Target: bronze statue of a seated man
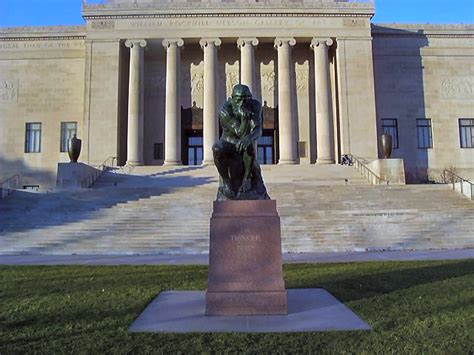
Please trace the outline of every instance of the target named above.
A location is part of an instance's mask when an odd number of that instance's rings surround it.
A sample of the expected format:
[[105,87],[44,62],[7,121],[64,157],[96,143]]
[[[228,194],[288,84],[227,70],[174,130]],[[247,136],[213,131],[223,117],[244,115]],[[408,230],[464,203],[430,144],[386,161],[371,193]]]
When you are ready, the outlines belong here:
[[270,199],[266,191],[261,174],[261,170],[257,160],[257,142],[262,133],[262,115],[260,102],[254,99],[248,87],[244,85],[235,85],[231,96],[223,106],[219,114],[219,118],[222,129],[222,135],[220,139],[212,148],[215,163],[221,178],[217,196],[217,200],[257,200]]

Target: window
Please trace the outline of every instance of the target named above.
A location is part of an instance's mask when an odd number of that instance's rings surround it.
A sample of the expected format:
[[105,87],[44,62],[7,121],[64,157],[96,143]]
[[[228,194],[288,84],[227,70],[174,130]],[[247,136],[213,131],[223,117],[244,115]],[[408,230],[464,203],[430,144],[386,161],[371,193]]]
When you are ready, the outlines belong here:
[[188,165],[198,165],[202,164],[203,156],[203,137],[201,136],[190,136],[192,137],[188,137]]
[[474,148],[474,119],[459,119],[460,142],[461,149],[462,148]]
[[61,122],[61,133],[60,148],[60,152],[67,152],[68,148],[68,140],[72,138],[74,134],[77,134],[77,122]]
[[394,149],[398,149],[399,147],[398,130],[398,126],[397,119],[382,119],[382,133],[385,134],[390,134],[392,137],[392,148]]
[[259,139],[258,141],[257,156],[258,161],[260,165],[267,164],[273,164],[273,136],[271,135],[262,135]]
[[433,148],[432,133],[431,119],[417,119],[417,130],[418,148],[421,149]]
[[26,123],[25,146],[25,153],[36,153],[41,151],[41,123]]

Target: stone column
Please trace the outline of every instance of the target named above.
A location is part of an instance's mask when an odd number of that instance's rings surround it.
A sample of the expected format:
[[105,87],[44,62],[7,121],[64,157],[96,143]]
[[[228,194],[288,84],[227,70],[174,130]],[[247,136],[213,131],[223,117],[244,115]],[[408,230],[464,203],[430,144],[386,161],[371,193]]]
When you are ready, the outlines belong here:
[[165,156],[164,165],[181,165],[181,115],[179,102],[180,98],[179,86],[180,86],[179,76],[180,70],[180,48],[185,42],[181,39],[164,39],[162,43],[167,52],[166,77],[166,89],[165,132]]
[[315,55],[316,109],[317,150],[317,164],[332,164],[335,162],[334,155],[333,120],[331,108],[331,90],[329,78],[329,63],[328,52],[329,48],[333,43],[333,39],[320,39],[312,38],[311,47],[314,51]]
[[253,97],[257,97],[255,90],[255,67],[254,50],[254,46],[258,46],[259,42],[257,38],[239,38],[237,41],[237,45],[241,52],[240,73],[241,71],[240,83],[248,86],[253,96]]
[[135,39],[137,40],[127,40],[124,45],[130,49],[130,62],[129,85],[128,118],[127,147],[127,165],[143,165],[144,162],[143,157],[144,116],[144,97],[143,93],[144,87],[144,54],[143,49],[147,44],[145,40]]
[[275,38],[274,45],[278,52],[278,88],[279,142],[280,156],[278,164],[297,164],[297,158],[296,143],[295,139],[296,135],[294,131],[293,114],[293,103],[294,95],[292,91],[291,77],[292,65],[291,47],[296,44],[295,38]]
[[217,96],[217,47],[221,45],[221,40],[218,38],[203,38],[199,42],[204,52],[204,82],[203,135],[203,165],[207,165],[214,164],[212,149],[212,145],[218,140],[218,117]]

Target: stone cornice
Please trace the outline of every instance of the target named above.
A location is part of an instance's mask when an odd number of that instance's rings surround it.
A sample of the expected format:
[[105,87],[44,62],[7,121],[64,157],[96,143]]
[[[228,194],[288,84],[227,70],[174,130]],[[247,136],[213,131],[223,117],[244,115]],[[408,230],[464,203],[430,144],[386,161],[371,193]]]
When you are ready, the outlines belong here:
[[7,34],[12,33],[16,34],[25,33],[31,34],[32,33],[68,33],[81,34],[85,34],[86,30],[86,26],[22,26],[18,27],[0,27],[0,34]]
[[374,5],[372,0],[355,1],[351,0],[220,0],[136,0],[125,1],[121,0],[110,0],[102,4],[88,4],[84,0],[82,10],[82,14],[85,19],[147,17],[205,17],[244,16],[248,17],[255,16],[354,16],[372,17],[374,13]]
[[129,19],[152,18],[215,18],[238,17],[250,18],[253,17],[301,17],[305,18],[318,17],[354,17],[371,18],[374,13],[325,13],[311,12],[305,11],[307,12],[264,12],[242,13],[237,12],[219,13],[171,13],[149,14],[122,14],[106,15],[102,14],[88,15],[82,15],[86,20],[107,19]]
[[431,24],[420,25],[414,24],[372,24],[372,35],[375,37],[421,37],[444,38],[470,38],[474,37],[474,25],[452,24],[433,25]]
[[227,0],[223,1],[209,0],[196,0],[192,1],[182,0],[109,0],[105,3],[97,4],[92,3],[88,4],[87,0],[83,0],[82,12],[97,11],[125,11],[148,10],[193,10],[197,8],[209,11],[216,9],[319,9],[335,9],[339,10],[350,9],[355,9],[374,10],[374,2],[371,0],[361,0],[357,1],[353,0]]
[[0,40],[5,41],[18,41],[41,40],[80,40],[86,37],[86,26],[40,26],[36,27],[28,26],[23,27],[0,27]]
[[85,40],[87,36],[35,36],[31,36],[31,34],[28,36],[24,36],[20,37],[16,36],[4,36],[1,32],[0,35],[0,41],[39,41],[70,40]]

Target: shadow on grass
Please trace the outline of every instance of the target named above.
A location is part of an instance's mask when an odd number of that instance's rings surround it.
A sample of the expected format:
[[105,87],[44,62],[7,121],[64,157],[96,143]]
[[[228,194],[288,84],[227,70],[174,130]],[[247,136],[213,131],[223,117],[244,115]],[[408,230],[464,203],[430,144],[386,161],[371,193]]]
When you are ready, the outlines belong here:
[[[358,273],[354,273],[353,263],[343,264],[325,265],[325,275],[319,271],[320,265],[314,264],[286,265],[285,270],[286,288],[324,288],[330,291],[335,297],[344,302],[349,302],[423,285],[451,279],[468,275],[474,275],[474,261],[467,260],[431,265],[430,263],[410,262],[364,263],[359,263]],[[387,267],[394,270],[387,271]],[[361,273],[361,269],[366,272]]]

